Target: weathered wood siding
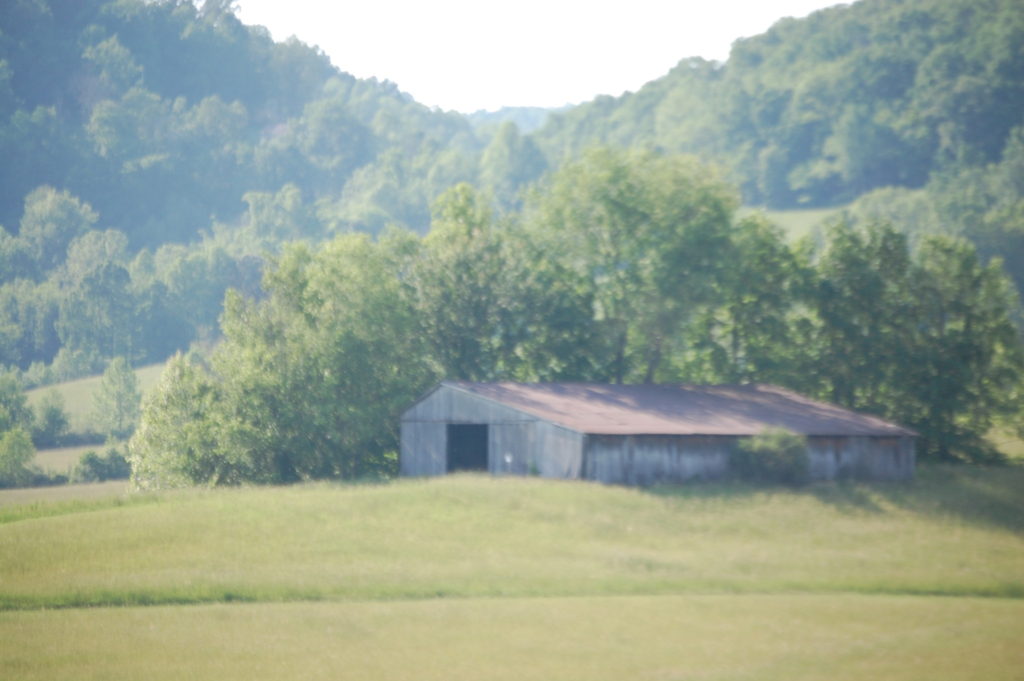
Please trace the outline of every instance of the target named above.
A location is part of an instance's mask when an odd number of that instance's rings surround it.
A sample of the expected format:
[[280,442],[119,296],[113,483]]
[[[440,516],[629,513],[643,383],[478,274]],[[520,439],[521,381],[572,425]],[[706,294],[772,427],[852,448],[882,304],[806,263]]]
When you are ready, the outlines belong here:
[[584,435],[549,422],[539,421],[536,426],[537,438],[537,445],[532,451],[530,473],[550,478],[578,479],[582,477]]
[[441,385],[418,402],[403,414],[401,422],[486,423],[536,421],[537,418],[500,404],[445,385]]
[[491,473],[496,475],[505,474],[525,475],[529,472],[531,455],[534,450],[535,432],[535,422],[514,422],[512,423],[491,423],[489,429],[489,469]]
[[[447,471],[447,425],[452,424],[486,424],[488,428],[488,469],[492,474],[535,475],[552,478],[583,478],[613,484],[646,485],[718,478],[728,474],[729,456],[739,438],[732,436],[667,435],[585,435],[451,386],[441,385],[402,415],[400,473],[406,476],[444,475]],[[914,437],[829,437],[813,436],[808,438],[811,479],[824,480],[845,477],[881,480],[911,480],[915,464]]]
[[442,475],[446,472],[447,462],[446,450],[447,442],[446,424],[442,422],[419,422],[403,420],[401,424],[401,444],[399,466],[401,476],[419,476]]
[[735,438],[718,436],[618,435],[587,435],[584,447],[584,478],[612,484],[641,485],[682,482],[697,479],[710,479],[723,476],[728,470],[729,453],[734,445]]
[[539,475],[546,477],[579,478],[581,470],[582,435],[488,400],[442,385],[402,415],[400,473],[406,476],[443,475],[447,468],[447,424],[488,424],[488,469],[492,474]]
[[808,438],[811,478],[815,480],[829,480],[848,477],[861,479],[902,481],[912,479],[915,465],[915,450],[914,439],[910,437],[827,437],[813,436]]

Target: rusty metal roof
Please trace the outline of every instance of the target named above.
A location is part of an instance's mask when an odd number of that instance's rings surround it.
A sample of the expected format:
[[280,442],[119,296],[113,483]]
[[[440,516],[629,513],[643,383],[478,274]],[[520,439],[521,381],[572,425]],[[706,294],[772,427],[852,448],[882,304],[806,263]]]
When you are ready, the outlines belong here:
[[770,427],[784,428],[807,436],[915,436],[913,431],[876,417],[851,411],[834,405],[810,399],[789,390],[765,384],[704,386],[675,384],[645,385],[619,385],[576,383],[480,383],[453,381],[443,384],[502,404],[578,432],[591,434],[754,435]]

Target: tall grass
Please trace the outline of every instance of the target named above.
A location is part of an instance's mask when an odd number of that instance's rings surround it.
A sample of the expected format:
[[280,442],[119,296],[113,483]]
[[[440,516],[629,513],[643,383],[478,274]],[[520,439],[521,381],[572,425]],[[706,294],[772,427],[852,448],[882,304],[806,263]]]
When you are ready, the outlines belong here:
[[977,595],[1024,597],[1024,469],[935,469],[910,485],[854,484],[813,486],[803,491],[774,491],[731,485],[641,490],[542,480],[464,476],[359,487],[320,485],[285,488],[182,492],[140,505],[95,505],[89,512],[39,513],[0,525],[0,607],[8,609],[92,605],[295,600],[696,593],[840,593]]

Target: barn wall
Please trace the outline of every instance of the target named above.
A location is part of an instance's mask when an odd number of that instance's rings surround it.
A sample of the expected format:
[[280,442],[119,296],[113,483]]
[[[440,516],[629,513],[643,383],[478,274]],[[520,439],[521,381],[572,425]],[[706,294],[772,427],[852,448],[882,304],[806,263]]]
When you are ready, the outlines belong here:
[[409,421],[459,423],[489,423],[535,421],[536,418],[497,403],[445,385],[441,385],[405,412],[402,417],[403,422]]
[[[616,484],[641,485],[722,477],[728,472],[729,454],[738,438],[730,436],[633,435],[583,435],[497,403],[443,384],[407,411],[402,417],[400,473],[409,476],[443,475],[447,467],[447,423],[488,424],[488,468],[492,474],[538,475],[554,478],[581,478]],[[910,437],[813,437],[808,438],[811,479],[821,480],[842,477],[885,480],[911,480],[915,464],[914,439]]]
[[446,456],[447,435],[445,423],[435,422],[415,422],[403,420],[401,424],[401,444],[399,464],[400,474],[404,476],[418,476],[441,475],[445,473],[447,465]]
[[584,478],[612,484],[646,485],[722,477],[728,469],[729,454],[736,438],[716,436],[602,435],[588,435],[585,440],[583,474]]
[[538,421],[536,427],[537,437],[536,446],[531,453],[531,465],[529,471],[543,477],[577,479],[581,477],[582,471],[583,449],[584,438],[582,434],[545,421]]
[[813,436],[808,438],[811,478],[817,480],[828,480],[846,477],[876,480],[909,480],[913,478],[915,463],[915,450],[914,439],[910,437],[823,437]]
[[401,447],[400,474],[409,476],[442,475],[447,472],[447,424],[488,424],[488,470],[493,474],[528,474],[536,467],[532,464],[538,450],[537,418],[468,393],[442,385],[404,413],[401,424]]
[[489,423],[489,468],[491,473],[496,475],[505,474],[526,475],[530,470],[530,461],[535,448],[535,424],[531,422],[516,422],[512,423]]

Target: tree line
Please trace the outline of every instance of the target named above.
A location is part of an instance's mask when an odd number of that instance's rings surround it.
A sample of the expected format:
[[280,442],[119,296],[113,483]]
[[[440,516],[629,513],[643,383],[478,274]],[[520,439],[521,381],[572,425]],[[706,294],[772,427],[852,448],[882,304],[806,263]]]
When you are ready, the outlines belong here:
[[971,240],[985,259],[999,254],[1016,282],[1024,281],[1024,188],[1021,183],[1024,70],[1018,48],[1024,25],[1015,0],[867,0],[779,23],[762,35],[737,42],[725,65],[690,58],[637,92],[552,113],[542,125],[542,112],[521,110],[470,118],[423,107],[390,83],[357,79],[334,68],[324,54],[295,40],[275,44],[264,28],[242,25],[226,1],[195,3],[178,0],[11,0],[0,7],[0,155],[11,160],[0,168],[0,365],[18,368],[35,385],[95,372],[117,355],[138,363],[162,360],[175,350],[212,340],[226,288],[255,292],[264,255],[297,238],[316,242],[355,230],[378,235],[391,224],[425,235],[432,222],[430,205],[443,192],[462,181],[477,187],[495,211],[526,212],[525,190],[594,145],[692,153],[721,166],[747,205],[795,206],[830,205],[860,196],[850,221],[889,220],[912,235],[943,233]]
[[904,234],[884,223],[859,228],[840,222],[830,227],[821,245],[790,243],[760,215],[740,216],[738,195],[709,169],[688,157],[598,149],[563,167],[525,199],[522,210],[495,215],[486,197],[464,183],[448,191],[434,206],[431,230],[423,238],[408,230],[342,235],[318,247],[295,242],[273,260],[265,275],[261,300],[228,293],[222,325],[224,340],[209,356],[179,355],[170,362],[158,389],[147,402],[130,448],[135,483],[140,486],[294,481],[328,477],[349,479],[394,473],[399,413],[438,379],[545,381],[770,382],[900,421],[921,433],[920,456],[936,460],[983,460],[997,456],[984,439],[993,424],[1018,414],[1024,354],[1010,315],[1015,303],[1012,286],[997,263],[983,264],[968,241],[945,236],[926,236],[913,249]]

